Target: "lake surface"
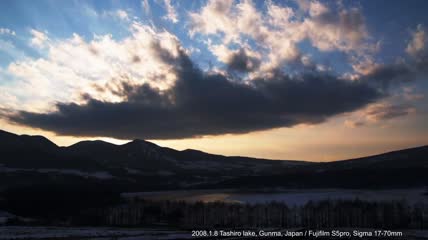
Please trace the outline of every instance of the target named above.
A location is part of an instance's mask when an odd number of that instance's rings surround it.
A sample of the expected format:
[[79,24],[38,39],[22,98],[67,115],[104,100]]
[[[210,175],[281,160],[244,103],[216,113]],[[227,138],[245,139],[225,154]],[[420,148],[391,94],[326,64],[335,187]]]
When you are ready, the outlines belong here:
[[415,189],[394,189],[390,190],[342,189],[307,189],[301,190],[291,189],[274,192],[259,191],[245,192],[237,190],[205,190],[173,191],[149,192],[128,193],[122,194],[126,198],[130,198],[135,197],[152,200],[172,200],[194,202],[198,201],[207,202],[219,201],[228,202],[249,203],[251,204],[273,202],[271,201],[283,202],[289,205],[300,205],[305,204],[310,201],[333,200],[349,200],[358,199],[368,201],[396,201],[405,200],[412,204],[419,202],[428,203],[428,197],[426,194],[426,189],[420,188]]

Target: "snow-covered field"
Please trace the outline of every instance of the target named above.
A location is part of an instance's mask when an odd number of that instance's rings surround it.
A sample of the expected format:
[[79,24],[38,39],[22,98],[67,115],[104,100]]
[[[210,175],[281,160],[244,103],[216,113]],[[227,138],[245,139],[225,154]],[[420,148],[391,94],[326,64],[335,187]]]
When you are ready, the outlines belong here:
[[66,169],[44,168],[12,168],[4,167],[4,166],[0,164],[0,173],[9,173],[26,172],[30,173],[51,174],[51,173],[58,174],[73,175],[88,178],[97,178],[102,180],[115,178],[111,174],[105,171],[91,172],[87,172],[76,169]]
[[275,192],[258,191],[248,192],[243,192],[235,190],[202,190],[180,191],[147,192],[133,193],[126,193],[122,195],[125,197],[139,197],[144,199],[159,200],[181,200],[190,202],[201,201],[205,202],[220,201],[230,202],[253,203],[264,203],[273,201],[282,202],[292,205],[301,205],[310,201],[333,200],[350,200],[357,199],[368,201],[378,201],[405,200],[411,204],[419,202],[423,202],[428,203],[428,196],[424,195],[427,189],[419,188],[416,189],[403,189],[381,190],[365,190],[343,189],[308,189],[300,190],[292,189]]
[[[100,240],[150,240],[155,239],[159,240],[176,239],[191,239],[191,231],[182,231],[151,229],[134,229],[91,227],[77,228],[71,227],[67,228],[63,227],[34,227],[12,226],[8,226],[6,227],[0,227],[0,240],[10,240],[14,239],[19,240],[69,240],[73,239]],[[428,239],[428,231],[410,230],[396,230],[402,234],[401,237],[384,238],[387,239],[404,239],[408,240],[417,239]],[[374,231],[374,229],[361,229],[361,231]],[[356,229],[343,229],[341,230],[352,231]],[[277,229],[285,233],[286,229]]]
[[11,218],[17,217],[16,216],[8,212],[2,211],[0,209],[0,224],[4,224],[5,223]]
[[77,228],[69,227],[71,228],[59,227],[34,227],[12,226],[0,227],[0,240],[24,239],[28,240],[57,239],[77,239],[100,240],[118,240],[163,239],[187,239],[191,238],[191,231],[174,231],[150,229],[134,229],[114,228],[92,227]]

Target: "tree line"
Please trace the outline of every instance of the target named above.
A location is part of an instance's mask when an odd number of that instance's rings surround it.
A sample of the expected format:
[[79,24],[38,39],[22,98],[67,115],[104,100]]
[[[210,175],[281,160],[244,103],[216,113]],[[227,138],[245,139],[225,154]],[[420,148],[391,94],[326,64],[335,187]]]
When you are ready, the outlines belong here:
[[390,229],[428,229],[428,203],[419,203],[410,205],[405,201],[368,202],[357,199],[353,200],[325,200],[317,202],[310,201],[304,205],[296,206],[290,206],[281,202],[273,202],[261,204],[249,204],[218,202],[205,203],[201,202],[165,201],[154,201],[135,199],[129,203],[107,208],[94,208],[85,210],[73,218],[72,223],[80,225],[140,226],[173,226],[183,228],[193,228],[197,227],[204,228],[252,228],[275,227],[289,228],[302,227],[317,229],[339,227],[344,228],[348,227]]

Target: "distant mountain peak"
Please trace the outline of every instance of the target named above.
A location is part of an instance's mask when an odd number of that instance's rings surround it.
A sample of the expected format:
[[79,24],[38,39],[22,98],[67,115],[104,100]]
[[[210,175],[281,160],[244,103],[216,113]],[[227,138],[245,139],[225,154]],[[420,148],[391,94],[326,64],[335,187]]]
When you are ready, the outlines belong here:
[[84,140],[86,141],[81,141],[74,144],[69,147],[83,146],[87,146],[100,145],[104,145],[108,146],[109,145],[116,146],[115,144],[108,142],[100,140]]
[[193,152],[202,153],[206,153],[200,150],[192,149],[187,148],[189,149],[185,149],[181,151],[184,152]]
[[211,154],[200,150],[192,149],[187,149],[183,150],[180,152],[194,155],[212,155],[221,156],[216,154]]
[[139,143],[147,143],[148,141],[140,139],[135,139],[130,142]]
[[17,137],[18,135],[5,131],[0,129],[0,137]]
[[151,142],[144,140],[138,139],[134,139],[134,140],[123,145],[127,145],[142,146],[147,146],[159,148],[161,147]]
[[23,134],[25,135],[20,135],[20,137],[21,137],[28,140],[33,142],[34,143],[43,144],[53,146],[57,146],[56,144],[51,141],[47,138],[43,136],[39,135],[27,135]]

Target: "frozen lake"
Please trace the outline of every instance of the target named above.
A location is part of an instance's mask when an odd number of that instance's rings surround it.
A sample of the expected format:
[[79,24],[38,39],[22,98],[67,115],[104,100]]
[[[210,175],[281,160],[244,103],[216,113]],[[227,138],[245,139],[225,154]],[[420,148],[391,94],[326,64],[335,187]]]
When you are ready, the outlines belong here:
[[[191,236],[191,230],[184,231],[137,228],[117,228],[95,227],[42,227],[8,226],[0,227],[0,240],[9,240],[13,239],[20,240],[73,240],[77,239],[96,240],[148,240],[187,239],[196,238]],[[428,232],[419,230],[400,230],[404,239],[410,240],[417,239],[428,239]],[[276,229],[275,231],[285,232],[288,229]],[[373,231],[373,229],[358,229],[361,231]],[[351,231],[355,229],[344,229],[343,230]],[[232,238],[236,240],[241,238]],[[254,240],[258,238],[250,238]],[[397,239],[403,239],[401,238],[394,238]]]
[[426,194],[426,189],[420,188],[415,189],[402,189],[382,190],[326,189],[308,189],[300,190],[292,189],[273,192],[260,191],[244,192],[236,190],[201,190],[179,191],[146,192],[132,193],[126,193],[122,195],[125,197],[135,197],[152,200],[172,200],[194,202],[198,201],[207,202],[219,201],[230,202],[249,203],[253,204],[270,202],[274,201],[287,203],[289,205],[300,205],[305,204],[310,201],[333,200],[350,200],[357,199],[369,201],[396,201],[405,200],[411,204],[419,202],[423,202],[428,203],[428,197]]
[[93,227],[36,227],[14,226],[5,226],[0,228],[0,240],[23,239],[27,240],[46,239],[52,240],[53,239],[69,239],[108,240],[132,240],[155,239],[190,239],[192,234],[188,231],[183,231],[163,230],[155,229],[121,228]]

